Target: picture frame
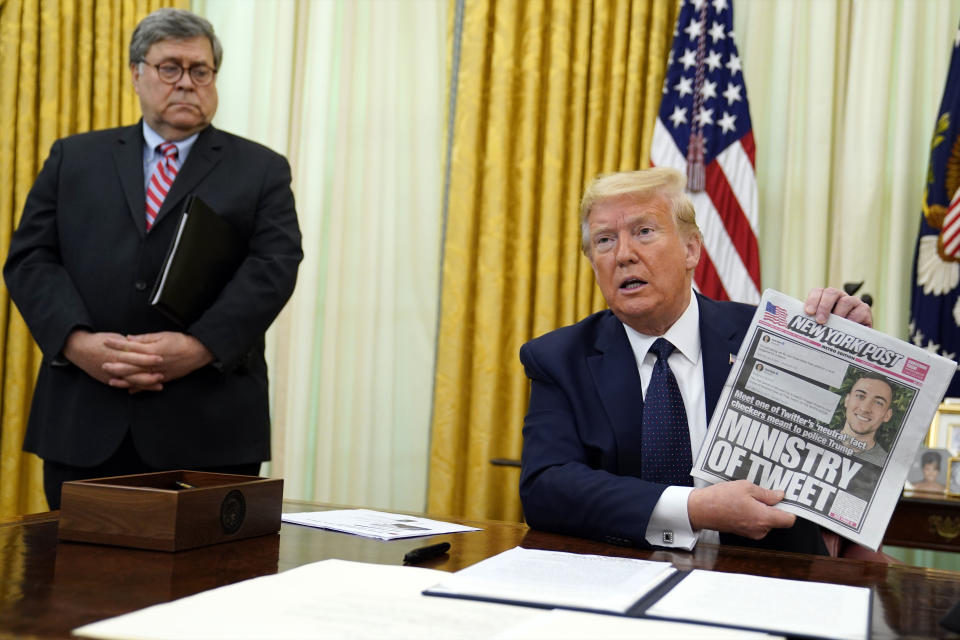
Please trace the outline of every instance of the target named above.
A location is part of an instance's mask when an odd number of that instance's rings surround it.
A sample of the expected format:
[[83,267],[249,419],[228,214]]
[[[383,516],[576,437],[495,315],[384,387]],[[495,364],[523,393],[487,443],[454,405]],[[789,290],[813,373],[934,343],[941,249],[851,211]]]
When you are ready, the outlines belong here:
[[960,497],[960,457],[953,457],[949,459],[949,479],[946,491],[946,495]]
[[939,405],[927,436],[926,447],[933,449],[948,449],[955,455],[960,455],[960,449],[951,447],[951,443],[955,443],[960,448],[960,400],[951,398]]
[[948,472],[949,461],[954,455],[946,449],[934,449],[921,447],[918,451],[907,475],[905,486],[906,490],[923,493],[942,495],[946,493],[947,481],[950,476]]
[[960,456],[960,421],[955,424],[949,424],[948,428],[947,449],[951,451],[955,455]]

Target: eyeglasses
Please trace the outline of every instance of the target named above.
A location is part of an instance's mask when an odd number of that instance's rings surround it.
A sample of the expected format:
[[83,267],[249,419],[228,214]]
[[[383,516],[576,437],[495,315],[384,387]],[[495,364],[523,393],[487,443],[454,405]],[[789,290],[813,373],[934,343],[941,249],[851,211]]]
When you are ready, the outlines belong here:
[[184,71],[188,72],[193,83],[197,86],[208,86],[215,78],[217,71],[209,66],[205,64],[194,65],[187,68],[172,62],[164,62],[160,64],[153,64],[143,60],[139,63],[145,64],[156,69],[158,77],[162,82],[169,84],[176,84],[182,78]]

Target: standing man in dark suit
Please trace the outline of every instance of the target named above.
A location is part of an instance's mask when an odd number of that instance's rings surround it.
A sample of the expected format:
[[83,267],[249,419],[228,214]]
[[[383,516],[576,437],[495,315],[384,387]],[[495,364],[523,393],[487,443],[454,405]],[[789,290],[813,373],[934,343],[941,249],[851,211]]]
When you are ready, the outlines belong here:
[[[711,300],[692,291],[692,277],[700,257],[702,240],[681,172],[667,168],[603,175],[588,187],[581,203],[582,244],[609,309],[525,343],[519,353],[532,387],[525,423],[520,494],[526,519],[532,527],[627,545],[693,548],[699,539],[716,541],[720,532],[724,542],[814,553],[826,552],[818,527],[772,506],[783,498],[783,492],[763,489],[745,480],[718,484],[694,483],[689,473],[724,383],[755,309],[749,305]],[[805,310],[823,324],[831,312],[870,326],[871,314],[867,305],[834,289],[814,289],[807,298]]]
[[[180,468],[257,475],[261,462],[271,457],[264,333],[292,294],[302,253],[288,163],[282,156],[251,141],[217,130],[210,124],[218,104],[216,79],[223,48],[208,21],[187,11],[161,8],[139,23],[130,42],[130,70],[144,119],[134,126],[77,135],[56,141],[26,201],[20,224],[13,236],[3,275],[12,297],[43,353],[23,449],[44,459],[44,484],[50,508],[59,508],[61,483],[67,480]],[[248,242],[248,254],[212,305],[190,326],[179,327],[148,304],[148,298],[179,221],[185,198],[194,193],[241,232]]]

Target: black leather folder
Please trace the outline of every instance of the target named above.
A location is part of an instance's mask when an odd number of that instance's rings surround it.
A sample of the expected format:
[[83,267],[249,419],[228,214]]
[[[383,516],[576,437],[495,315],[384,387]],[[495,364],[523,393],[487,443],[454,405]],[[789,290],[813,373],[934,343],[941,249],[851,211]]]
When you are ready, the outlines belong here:
[[191,195],[187,199],[177,229],[150,297],[150,304],[185,328],[195,321],[211,306],[246,256],[248,249],[246,240],[234,225],[213,211],[199,196]]

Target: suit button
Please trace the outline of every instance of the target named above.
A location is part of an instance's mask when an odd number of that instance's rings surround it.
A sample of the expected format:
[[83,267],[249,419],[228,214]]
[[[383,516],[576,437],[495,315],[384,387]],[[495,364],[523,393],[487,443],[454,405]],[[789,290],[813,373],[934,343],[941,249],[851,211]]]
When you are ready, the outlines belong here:
[[134,285],[136,290],[139,291],[143,291],[147,288],[147,284],[145,281],[141,280],[137,280]]

